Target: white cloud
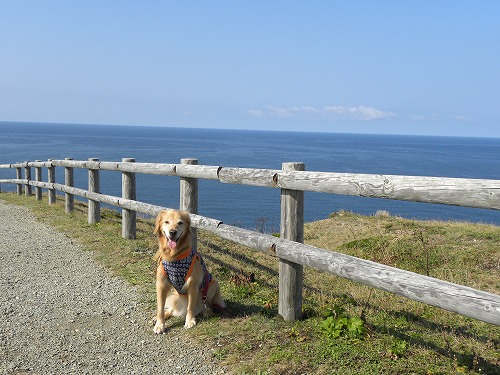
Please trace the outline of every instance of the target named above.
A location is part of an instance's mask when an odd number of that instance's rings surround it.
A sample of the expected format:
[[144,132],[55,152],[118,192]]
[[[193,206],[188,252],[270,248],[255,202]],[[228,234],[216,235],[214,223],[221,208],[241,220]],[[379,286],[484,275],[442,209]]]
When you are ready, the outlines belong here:
[[433,114],[431,115],[413,115],[411,116],[411,120],[417,122],[424,121],[436,121],[438,118],[437,114]]
[[395,116],[395,114],[391,112],[385,111],[371,107],[361,106],[354,107],[338,106],[327,106],[319,107],[303,106],[281,107],[268,106],[264,109],[253,109],[248,111],[247,114],[253,117],[295,118],[307,118],[329,120],[361,120],[365,121],[381,119],[387,119]]
[[474,120],[464,115],[457,115],[452,117],[454,118],[452,119],[462,122],[471,122]]
[[269,106],[267,108],[267,114],[276,117],[284,117],[286,118],[291,117],[295,117],[307,115],[314,115],[318,113],[318,112],[315,108],[306,106],[298,107],[296,106],[284,108]]
[[[437,114],[432,114],[428,115],[413,115],[410,117],[412,121],[417,122],[427,122],[436,121],[440,119],[440,116]],[[474,119],[464,115],[456,115],[448,117],[454,120],[460,122],[474,122]]]
[[253,109],[255,110],[248,110],[247,113],[249,116],[254,117],[264,117],[264,115],[265,115],[263,111],[258,109]]

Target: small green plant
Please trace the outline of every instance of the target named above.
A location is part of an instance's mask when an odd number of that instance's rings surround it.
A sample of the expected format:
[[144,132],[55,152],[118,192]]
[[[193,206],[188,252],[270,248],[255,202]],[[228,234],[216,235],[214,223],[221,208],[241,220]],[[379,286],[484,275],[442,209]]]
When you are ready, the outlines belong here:
[[223,349],[216,349],[212,351],[212,356],[217,359],[220,360],[224,360],[227,356],[227,350]]
[[233,287],[232,292],[233,295],[235,299],[242,300],[247,299],[255,294],[255,289],[256,289],[254,284],[251,284],[247,285],[237,285]]
[[350,317],[346,315],[344,309],[335,305],[331,315],[327,316],[321,323],[320,327],[323,334],[332,339],[336,339],[342,336],[344,336],[355,339],[359,339],[363,338],[365,331],[364,321],[358,317]]
[[390,348],[388,350],[388,354],[389,354],[391,358],[396,359],[402,357],[408,349],[408,342],[404,340],[396,339],[394,339],[394,340],[391,344]]

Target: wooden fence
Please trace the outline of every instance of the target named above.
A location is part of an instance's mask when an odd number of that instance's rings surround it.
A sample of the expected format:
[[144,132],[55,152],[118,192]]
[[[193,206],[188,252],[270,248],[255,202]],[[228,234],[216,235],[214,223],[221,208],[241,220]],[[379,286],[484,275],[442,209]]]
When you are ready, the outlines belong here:
[[[31,195],[34,186],[36,199],[42,200],[42,188],[48,189],[48,204],[56,202],[56,190],[65,194],[65,208],[68,213],[73,209],[73,197],[77,196],[88,199],[88,222],[92,223],[100,221],[100,202],[122,208],[122,237],[131,239],[135,238],[137,212],[153,216],[167,208],[136,201],[136,188],[135,177],[137,173],[180,177],[180,201],[179,208],[190,212],[194,228],[207,230],[234,242],[279,258],[279,313],[287,322],[300,318],[302,307],[302,274],[304,265],[418,301],[500,326],[500,295],[493,294],[336,252],[303,244],[304,210],[304,191],[382,198],[462,206],[500,210],[500,180],[446,178],[434,177],[356,174],[305,171],[304,163],[283,163],[282,170],[239,168],[199,165],[197,159],[182,159],[180,164],[136,163],[133,158],[125,158],[120,162],[105,162],[93,158],[86,161],[53,160],[0,165],[0,168],[10,168],[16,171],[16,179],[0,179],[0,183],[17,184],[17,194]],[[281,189],[281,215],[280,238],[224,224],[218,220],[198,215],[198,179],[218,180],[223,183],[257,186]],[[122,173],[122,197],[100,194],[100,170],[118,171]],[[88,169],[88,190],[73,187],[73,168]],[[65,184],[55,183],[55,167],[64,167]],[[47,168],[48,182],[41,181],[42,168]],[[32,179],[31,168],[35,168],[35,179]]]

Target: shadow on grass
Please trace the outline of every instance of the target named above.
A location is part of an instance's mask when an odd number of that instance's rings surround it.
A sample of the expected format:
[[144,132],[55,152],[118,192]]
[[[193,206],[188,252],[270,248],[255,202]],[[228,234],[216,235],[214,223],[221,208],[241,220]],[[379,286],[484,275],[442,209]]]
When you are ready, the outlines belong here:
[[244,304],[240,302],[234,301],[228,300],[230,301],[225,301],[227,306],[223,313],[219,317],[222,319],[231,319],[243,317],[260,314],[270,317],[272,316],[276,316],[278,313],[277,309],[269,308],[264,308],[264,307],[252,304]]
[[[263,272],[265,272],[272,276],[278,277],[278,272],[271,268],[263,265],[253,260],[246,256],[239,254],[237,254],[231,251],[224,249],[219,246],[207,241],[198,241],[203,245],[220,254],[222,254],[232,258],[237,261],[242,262],[251,266]],[[236,267],[223,263],[219,261],[223,266],[235,272],[240,271]],[[216,263],[217,259],[213,257],[209,258]],[[203,256],[208,258],[210,256],[203,254]]]
[[495,346],[500,346],[500,341],[498,338],[494,338],[475,334],[469,331],[468,327],[464,326],[452,326],[439,324],[429,320],[421,316],[415,314],[411,312],[401,311],[385,311],[388,313],[396,317],[405,317],[409,321],[416,323],[430,330],[436,331],[452,335],[459,335],[464,337],[485,343],[490,342]]
[[[457,365],[466,367],[470,370],[477,371],[487,374],[500,374],[500,365],[499,361],[491,362],[483,358],[477,353],[466,353],[453,350],[446,339],[445,340],[447,345],[443,347],[435,343],[426,340],[422,338],[418,338],[411,336],[400,328],[396,328],[384,326],[370,325],[378,331],[386,333],[394,337],[405,341],[413,345],[422,347],[433,351],[443,356],[451,359],[457,361]],[[439,325],[429,322],[430,323],[435,326],[434,329],[441,329]]]

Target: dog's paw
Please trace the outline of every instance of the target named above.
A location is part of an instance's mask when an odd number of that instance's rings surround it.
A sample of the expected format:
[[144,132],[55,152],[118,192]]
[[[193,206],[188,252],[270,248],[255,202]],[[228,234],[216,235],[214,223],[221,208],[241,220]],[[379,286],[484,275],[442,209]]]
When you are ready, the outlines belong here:
[[156,321],[155,325],[153,330],[155,334],[160,334],[164,332],[165,331],[165,327],[164,323],[160,323],[159,321]]
[[196,321],[194,317],[189,319],[187,318],[186,317],[185,326],[183,326],[187,329],[191,328],[196,325]]

